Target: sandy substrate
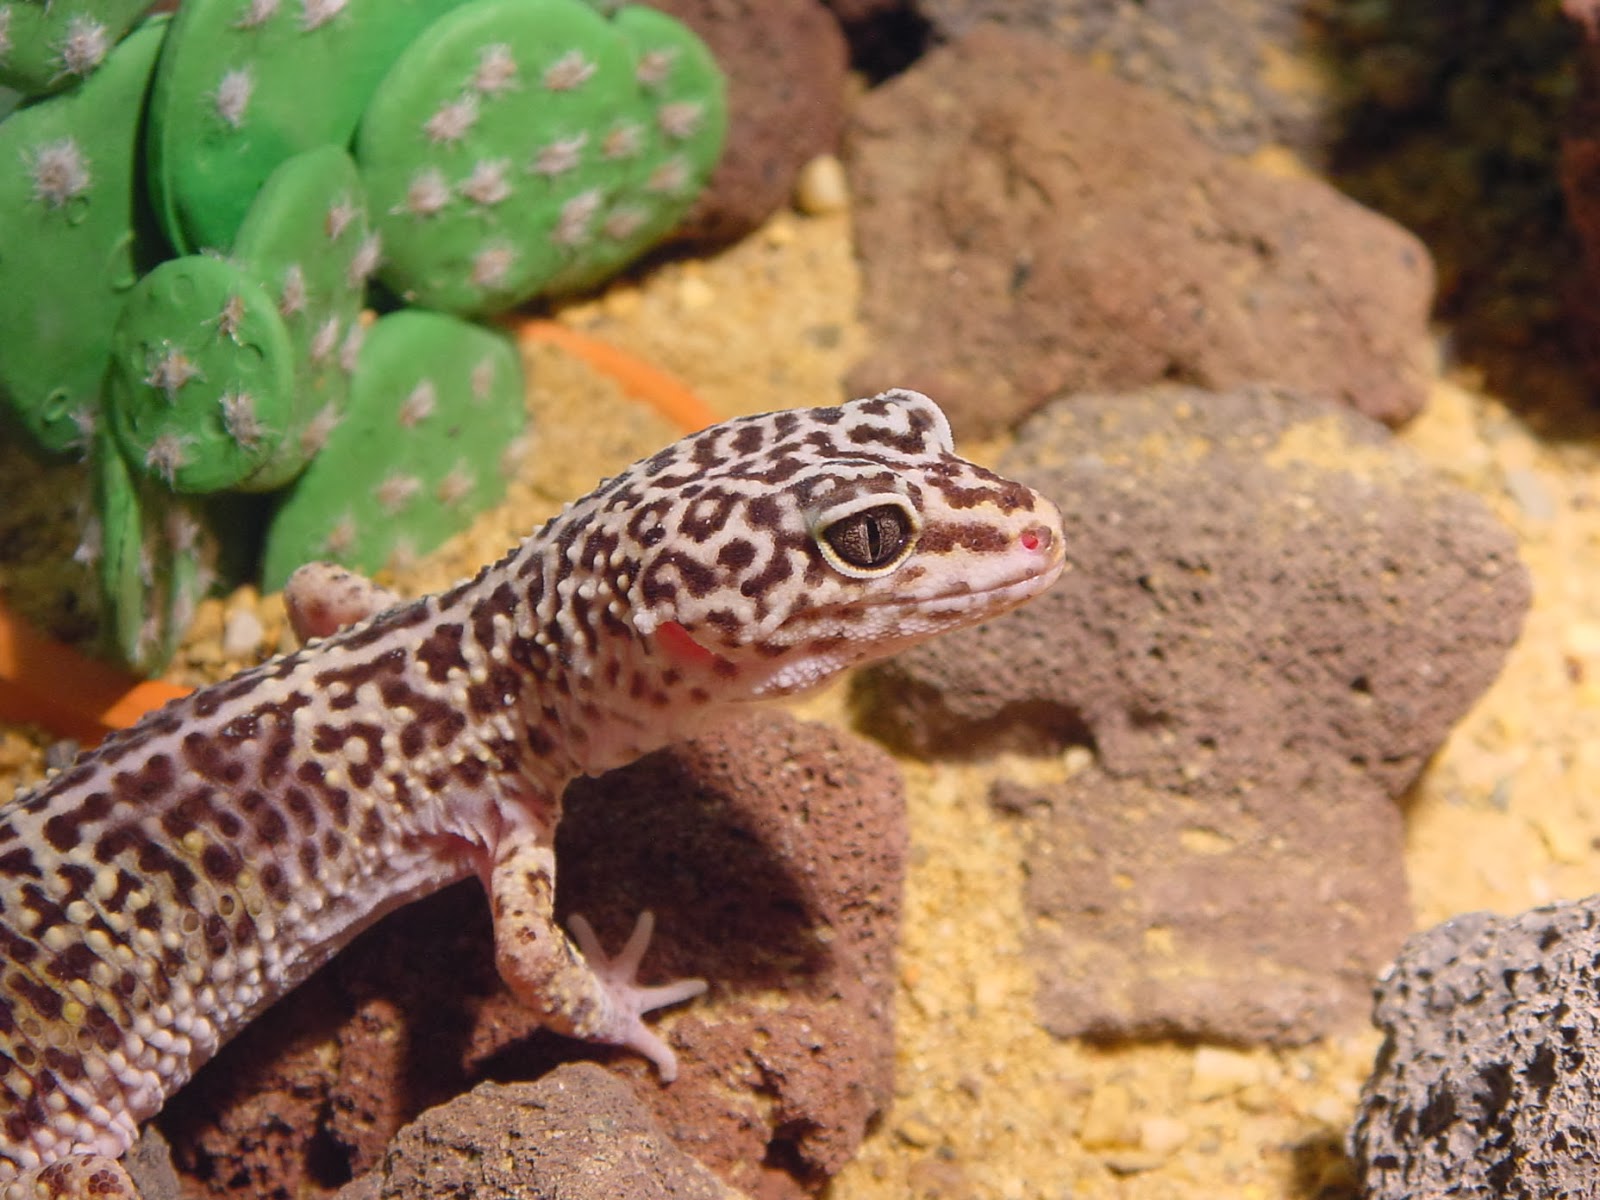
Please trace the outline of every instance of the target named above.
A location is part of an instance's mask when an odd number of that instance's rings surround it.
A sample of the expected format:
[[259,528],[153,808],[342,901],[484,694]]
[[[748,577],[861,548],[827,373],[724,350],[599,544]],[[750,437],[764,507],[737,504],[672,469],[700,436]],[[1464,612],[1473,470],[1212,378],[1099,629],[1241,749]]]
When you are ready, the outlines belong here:
[[[1297,1198],[1339,1195],[1349,1172],[1337,1151],[1377,1040],[1367,1029],[1291,1053],[1153,1044],[1095,1047],[1052,1039],[1032,1022],[1032,978],[1021,951],[1024,923],[1020,831],[984,803],[993,779],[1058,777],[1081,764],[1081,749],[1048,761],[1008,758],[975,767],[906,762],[913,842],[898,995],[899,1067],[896,1108],[832,1189],[833,1200],[946,1198],[1185,1197]],[[1419,924],[1481,907],[1505,911],[1600,890],[1600,736],[1600,490],[1595,421],[1575,389],[1554,373],[1508,407],[1461,373],[1446,373],[1427,412],[1403,439],[1486,501],[1516,530],[1535,581],[1535,610],[1502,678],[1453,737],[1410,799],[1408,860]],[[853,316],[856,286],[846,217],[787,217],[714,260],[663,265],[643,282],[567,311],[562,319],[660,365],[688,383],[721,415],[838,401],[841,373],[864,345]],[[597,479],[676,436],[670,425],[556,350],[530,349],[537,443],[507,503],[395,583],[408,592],[440,587],[492,557]],[[231,615],[250,608],[262,621],[264,649],[284,642],[278,601],[244,594],[208,606],[173,677],[193,683],[219,677],[252,656],[224,654],[220,639]],[[44,563],[46,545],[0,540],[0,586],[36,616],[61,607],[63,569]],[[0,488],[54,513],[69,511],[74,472],[35,473],[12,454],[0,455]],[[30,731],[0,730],[0,794],[41,774],[44,738]],[[848,721],[844,690],[837,688],[802,705],[804,715]],[[983,458],[997,447],[964,448]],[[57,623],[81,633],[81,619]]]

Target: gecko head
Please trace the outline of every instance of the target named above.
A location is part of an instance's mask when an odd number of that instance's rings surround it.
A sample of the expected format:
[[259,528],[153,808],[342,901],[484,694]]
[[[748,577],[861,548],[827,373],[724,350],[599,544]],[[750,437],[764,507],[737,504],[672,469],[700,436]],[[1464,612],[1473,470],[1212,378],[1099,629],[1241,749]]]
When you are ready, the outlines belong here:
[[1061,573],[1064,554],[1059,512],[1035,491],[955,456],[949,424],[935,403],[918,393],[899,390],[832,408],[787,411],[731,421],[688,438],[630,471],[631,539],[641,549],[627,580],[628,611],[636,631],[669,659],[707,669],[724,699],[744,699],[793,693],[820,684],[847,666],[885,656],[939,633],[994,617],[1042,592]]

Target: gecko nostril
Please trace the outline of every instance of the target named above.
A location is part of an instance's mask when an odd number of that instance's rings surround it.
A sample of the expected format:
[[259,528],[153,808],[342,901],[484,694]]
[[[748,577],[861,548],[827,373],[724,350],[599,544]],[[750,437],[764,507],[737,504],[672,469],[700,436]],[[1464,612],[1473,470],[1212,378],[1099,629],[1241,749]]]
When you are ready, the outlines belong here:
[[1029,551],[1047,550],[1053,542],[1053,533],[1045,526],[1035,526],[1024,531],[1019,537],[1019,541],[1023,548]]

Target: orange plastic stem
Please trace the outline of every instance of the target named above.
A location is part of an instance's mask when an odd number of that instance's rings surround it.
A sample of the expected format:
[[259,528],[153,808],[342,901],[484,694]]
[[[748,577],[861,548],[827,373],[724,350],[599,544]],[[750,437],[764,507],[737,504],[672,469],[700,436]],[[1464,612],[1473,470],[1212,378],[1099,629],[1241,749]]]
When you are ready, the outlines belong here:
[[144,714],[192,690],[160,681],[140,680],[105,663],[87,657],[41,633],[0,606],[0,720],[17,723],[35,723],[88,744],[96,743],[108,732],[131,725]]
[[573,355],[616,382],[630,396],[646,403],[687,432],[695,432],[717,422],[718,418],[693,391],[661,369],[614,346],[547,319],[530,318],[517,322],[514,328],[519,338],[555,346]]

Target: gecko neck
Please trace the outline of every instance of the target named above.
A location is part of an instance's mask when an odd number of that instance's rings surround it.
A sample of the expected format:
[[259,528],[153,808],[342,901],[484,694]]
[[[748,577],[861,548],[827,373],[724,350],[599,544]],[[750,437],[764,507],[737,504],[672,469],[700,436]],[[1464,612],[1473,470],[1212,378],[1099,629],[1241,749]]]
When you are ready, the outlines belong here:
[[[572,777],[599,774],[702,731],[722,714],[732,665],[692,645],[641,634],[627,618],[627,601],[615,579],[627,571],[619,564],[584,564],[586,570],[574,570],[569,542],[549,527],[437,603],[436,631],[423,640],[418,653],[434,673],[453,669],[464,682],[460,709],[478,729],[507,750],[516,742],[520,770],[532,790],[556,803]],[[452,652],[434,656],[433,643]]]

